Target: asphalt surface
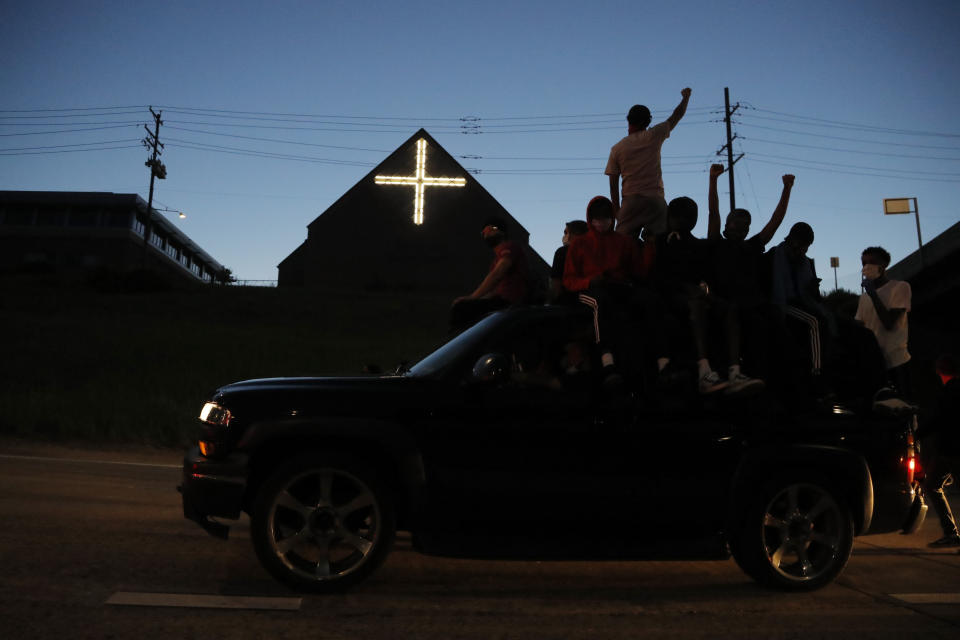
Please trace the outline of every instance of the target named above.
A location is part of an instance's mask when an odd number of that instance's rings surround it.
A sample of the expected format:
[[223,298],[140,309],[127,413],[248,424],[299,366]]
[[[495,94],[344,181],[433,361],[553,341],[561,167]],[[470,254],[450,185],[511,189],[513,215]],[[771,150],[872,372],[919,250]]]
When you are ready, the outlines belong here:
[[0,638],[429,638],[635,638],[647,636],[689,638],[960,638],[960,557],[956,549],[930,550],[925,545],[941,534],[933,513],[919,533],[909,536],[895,534],[858,538],[850,563],[838,582],[814,593],[786,594],[759,588],[730,561],[682,562],[547,562],[468,560],[425,556],[410,550],[409,537],[401,534],[385,566],[366,583],[341,596],[296,595],[274,581],[256,564],[245,518],[233,527],[229,541],[216,540],[183,518],[177,491],[181,452],[134,448],[108,451],[0,441]]

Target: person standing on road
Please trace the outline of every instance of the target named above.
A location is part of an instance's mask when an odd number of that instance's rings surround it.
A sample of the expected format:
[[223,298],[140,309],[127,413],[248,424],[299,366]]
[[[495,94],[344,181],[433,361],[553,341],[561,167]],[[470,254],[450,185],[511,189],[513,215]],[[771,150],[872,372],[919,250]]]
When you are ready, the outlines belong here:
[[934,413],[921,421],[917,436],[921,443],[921,458],[926,475],[924,481],[925,492],[939,517],[943,536],[927,545],[933,547],[960,546],[960,536],[949,504],[944,494],[944,488],[950,477],[960,478],[960,379],[957,359],[951,355],[943,355],[936,361],[936,371],[942,382]]
[[[616,231],[634,239],[638,238],[642,228],[646,239],[652,240],[655,235],[666,231],[667,221],[667,204],[665,198],[661,167],[661,147],[685,113],[691,93],[690,87],[681,90],[682,100],[667,120],[648,129],[653,116],[645,105],[633,105],[627,114],[628,135],[612,147],[605,172],[609,177],[611,199],[617,224]],[[622,177],[622,202],[620,181]]]
[[886,269],[891,260],[890,254],[881,247],[868,247],[862,253],[863,277],[862,285],[863,293],[860,298],[855,318],[873,332],[884,356],[888,382],[894,385],[907,401],[912,395],[908,368],[911,357],[908,350],[908,327],[907,316],[911,306],[911,288],[908,282],[889,279],[886,274]]

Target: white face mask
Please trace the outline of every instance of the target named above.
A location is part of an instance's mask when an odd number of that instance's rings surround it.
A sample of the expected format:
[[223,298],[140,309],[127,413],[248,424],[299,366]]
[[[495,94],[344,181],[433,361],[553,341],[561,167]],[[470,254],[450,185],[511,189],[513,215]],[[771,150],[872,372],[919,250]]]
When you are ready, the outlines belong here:
[[863,265],[862,272],[863,277],[868,280],[875,280],[880,277],[881,274],[879,265],[873,264],[867,264]]

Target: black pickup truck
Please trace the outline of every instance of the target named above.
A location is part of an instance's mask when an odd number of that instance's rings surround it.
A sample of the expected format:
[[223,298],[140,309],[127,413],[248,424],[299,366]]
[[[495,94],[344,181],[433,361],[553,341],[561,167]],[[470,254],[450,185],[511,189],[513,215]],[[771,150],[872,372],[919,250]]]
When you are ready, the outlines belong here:
[[544,305],[492,313],[406,371],[392,375],[345,378],[280,378],[242,381],[219,388],[201,410],[201,439],[185,456],[181,491],[185,517],[224,539],[229,527],[214,518],[233,519],[249,513],[253,546],[268,572],[298,591],[336,591],[363,580],[385,560],[398,529],[411,532],[414,547],[425,553],[474,557],[639,559],[648,558],[733,558],[746,573],[763,584],[790,590],[816,589],[836,579],[849,559],[854,536],[918,529],[927,511],[914,478],[915,455],[910,420],[834,404],[787,409],[763,395],[748,399],[715,394],[703,399],[694,389],[665,392],[656,400],[606,392],[576,355],[592,348],[592,321],[579,310]]

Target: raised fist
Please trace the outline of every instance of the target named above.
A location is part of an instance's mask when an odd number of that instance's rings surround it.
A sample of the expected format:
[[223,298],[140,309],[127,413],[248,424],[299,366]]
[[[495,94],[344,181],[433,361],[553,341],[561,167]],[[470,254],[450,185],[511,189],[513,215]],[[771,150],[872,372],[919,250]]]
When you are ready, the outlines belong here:
[[691,93],[691,89],[689,88],[685,88],[681,90],[681,94],[684,99],[688,99],[690,97]]
[[791,174],[786,174],[782,176],[782,179],[784,186],[789,188],[793,186],[795,178],[795,176]]
[[710,177],[715,178],[721,175],[725,170],[722,164],[717,163],[710,166]]

